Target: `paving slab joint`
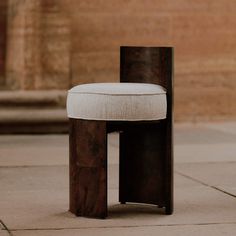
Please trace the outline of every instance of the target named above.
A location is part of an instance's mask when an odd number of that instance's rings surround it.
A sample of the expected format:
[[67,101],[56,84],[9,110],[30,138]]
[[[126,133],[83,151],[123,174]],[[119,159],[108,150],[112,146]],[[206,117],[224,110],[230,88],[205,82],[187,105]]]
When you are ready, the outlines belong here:
[[221,192],[234,198],[236,198],[236,195],[226,191],[222,189],[212,185],[210,185],[202,181],[192,177],[188,175],[187,175],[175,170],[175,174],[176,173],[188,179],[191,179],[193,181],[201,184],[208,187]]
[[10,236],[14,236],[8,228],[4,222],[0,219],[0,223],[2,230],[6,230],[7,232]]

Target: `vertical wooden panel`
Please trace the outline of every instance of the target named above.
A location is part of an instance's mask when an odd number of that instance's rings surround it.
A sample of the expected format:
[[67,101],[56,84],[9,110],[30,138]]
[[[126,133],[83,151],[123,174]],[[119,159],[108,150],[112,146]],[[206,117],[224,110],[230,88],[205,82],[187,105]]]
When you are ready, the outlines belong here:
[[172,62],[173,48],[169,47],[136,47],[122,46],[120,49],[121,58],[120,56],[120,81],[123,82],[149,83],[158,84],[164,87],[171,92],[172,82]]
[[107,215],[107,145],[106,122],[102,121],[92,121],[76,119],[70,119],[70,211],[78,216],[83,216],[105,218]]
[[[121,149],[121,159],[125,159],[123,156],[130,158],[131,154],[140,158],[132,158],[132,164],[139,167],[141,159],[156,158],[163,158],[164,162],[164,170],[162,179],[156,175],[156,181],[164,181],[164,186],[163,193],[164,199],[163,206],[166,206],[166,214],[171,214],[173,211],[173,48],[169,47],[126,47],[124,46],[120,48],[121,57],[120,60],[120,82],[128,82],[151,83],[163,86],[167,91],[167,118],[160,125],[160,130],[153,135],[153,130],[148,131],[144,129],[142,136],[135,132],[131,135],[129,131],[125,131],[120,137]],[[134,140],[138,143],[137,147],[141,146],[145,147],[144,143],[149,142],[151,146],[156,145],[155,141],[162,145],[158,150],[153,151],[154,154],[144,154],[140,149],[139,152],[135,152],[136,147],[135,146],[127,148],[128,140]],[[126,193],[120,195],[122,201],[128,201],[132,195],[132,192]],[[126,168],[127,162],[125,165],[121,165],[120,175],[126,175]],[[158,194],[158,192],[150,188],[146,190],[151,194],[153,193]],[[122,181],[123,177],[120,178],[121,181],[127,190],[126,184]],[[152,199],[147,199],[146,203],[152,202]],[[134,183],[136,189],[138,187],[138,183]],[[138,201],[145,199],[143,196]],[[166,151],[160,152],[163,148]],[[146,171],[148,174],[148,166],[146,166],[147,170]],[[121,189],[125,188],[121,184]],[[142,169],[137,168],[138,172]],[[142,168],[146,168],[144,164]],[[150,160],[149,164],[153,162]],[[154,168],[159,168],[155,166]]]
[[161,123],[151,122],[145,123],[142,124],[132,125],[126,127],[120,135],[120,192],[119,199],[121,203],[128,202],[136,202],[154,204],[164,206],[165,204],[165,188],[164,184],[165,180],[164,174],[165,156],[166,151],[165,148],[165,135],[166,135],[164,127]]
[[165,136],[166,145],[165,168],[165,207],[166,214],[171,214],[173,213],[174,203],[173,197],[174,191],[174,180],[173,171],[174,173],[173,167],[174,159],[173,161],[174,156],[173,149],[173,139],[174,109],[174,53],[173,48],[171,51],[169,50],[164,54],[162,58],[163,62],[163,69],[162,74],[165,79],[167,82],[167,115],[165,127],[166,137]]

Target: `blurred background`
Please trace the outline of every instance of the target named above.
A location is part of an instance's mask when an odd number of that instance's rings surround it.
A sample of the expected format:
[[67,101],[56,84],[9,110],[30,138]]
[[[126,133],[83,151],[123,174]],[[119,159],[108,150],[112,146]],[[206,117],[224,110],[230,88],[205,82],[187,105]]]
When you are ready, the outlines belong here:
[[0,0],[0,133],[59,133],[67,131],[67,120],[65,108],[66,91],[73,86],[82,83],[119,81],[119,46],[124,45],[151,46],[175,46],[175,121],[180,122],[233,121],[236,117],[236,18],[236,0],[230,0],[114,0]]
[[[236,29],[236,0],[0,0],[0,135],[0,155],[0,235],[23,236],[42,235],[95,235],[99,236],[122,235],[185,235],[189,236],[208,235],[220,236],[225,235],[236,235],[236,170]],[[68,169],[69,156],[68,123],[65,106],[67,90],[76,85],[82,83],[119,81],[120,45],[137,46],[173,46],[175,50],[175,108],[174,147],[175,213],[171,218],[162,216],[160,209],[155,206],[137,206],[133,204],[118,205],[119,157],[119,133],[108,134],[108,188],[109,218],[106,222],[74,217],[68,213],[69,194]]]

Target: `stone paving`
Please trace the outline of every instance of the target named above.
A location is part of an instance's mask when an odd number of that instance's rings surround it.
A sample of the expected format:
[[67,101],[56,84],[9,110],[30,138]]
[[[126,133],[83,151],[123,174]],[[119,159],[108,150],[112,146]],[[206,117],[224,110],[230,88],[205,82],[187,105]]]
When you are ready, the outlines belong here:
[[35,235],[44,236],[65,235],[69,236],[78,235],[95,236],[122,235],[163,235],[187,236],[210,235],[236,235],[236,123],[212,123],[208,124],[175,124],[175,211],[173,215],[169,216],[164,215],[163,210],[154,206],[133,204],[118,205],[118,134],[109,135],[108,149],[109,157],[109,190],[108,194],[109,206],[109,216],[106,220],[92,219],[77,217],[68,212],[68,135],[0,135],[0,236],[14,235],[19,236],[28,236]]

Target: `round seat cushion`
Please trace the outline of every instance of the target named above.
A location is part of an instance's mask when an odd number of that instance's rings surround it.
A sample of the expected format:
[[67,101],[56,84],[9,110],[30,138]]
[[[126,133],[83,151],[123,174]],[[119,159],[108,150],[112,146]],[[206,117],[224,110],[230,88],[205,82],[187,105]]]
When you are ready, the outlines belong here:
[[157,120],[164,119],[166,118],[167,105],[165,89],[161,86],[153,84],[137,83],[93,83],[91,84],[85,84],[76,86],[68,91],[67,102],[67,113],[69,118],[93,120],[125,121]]

